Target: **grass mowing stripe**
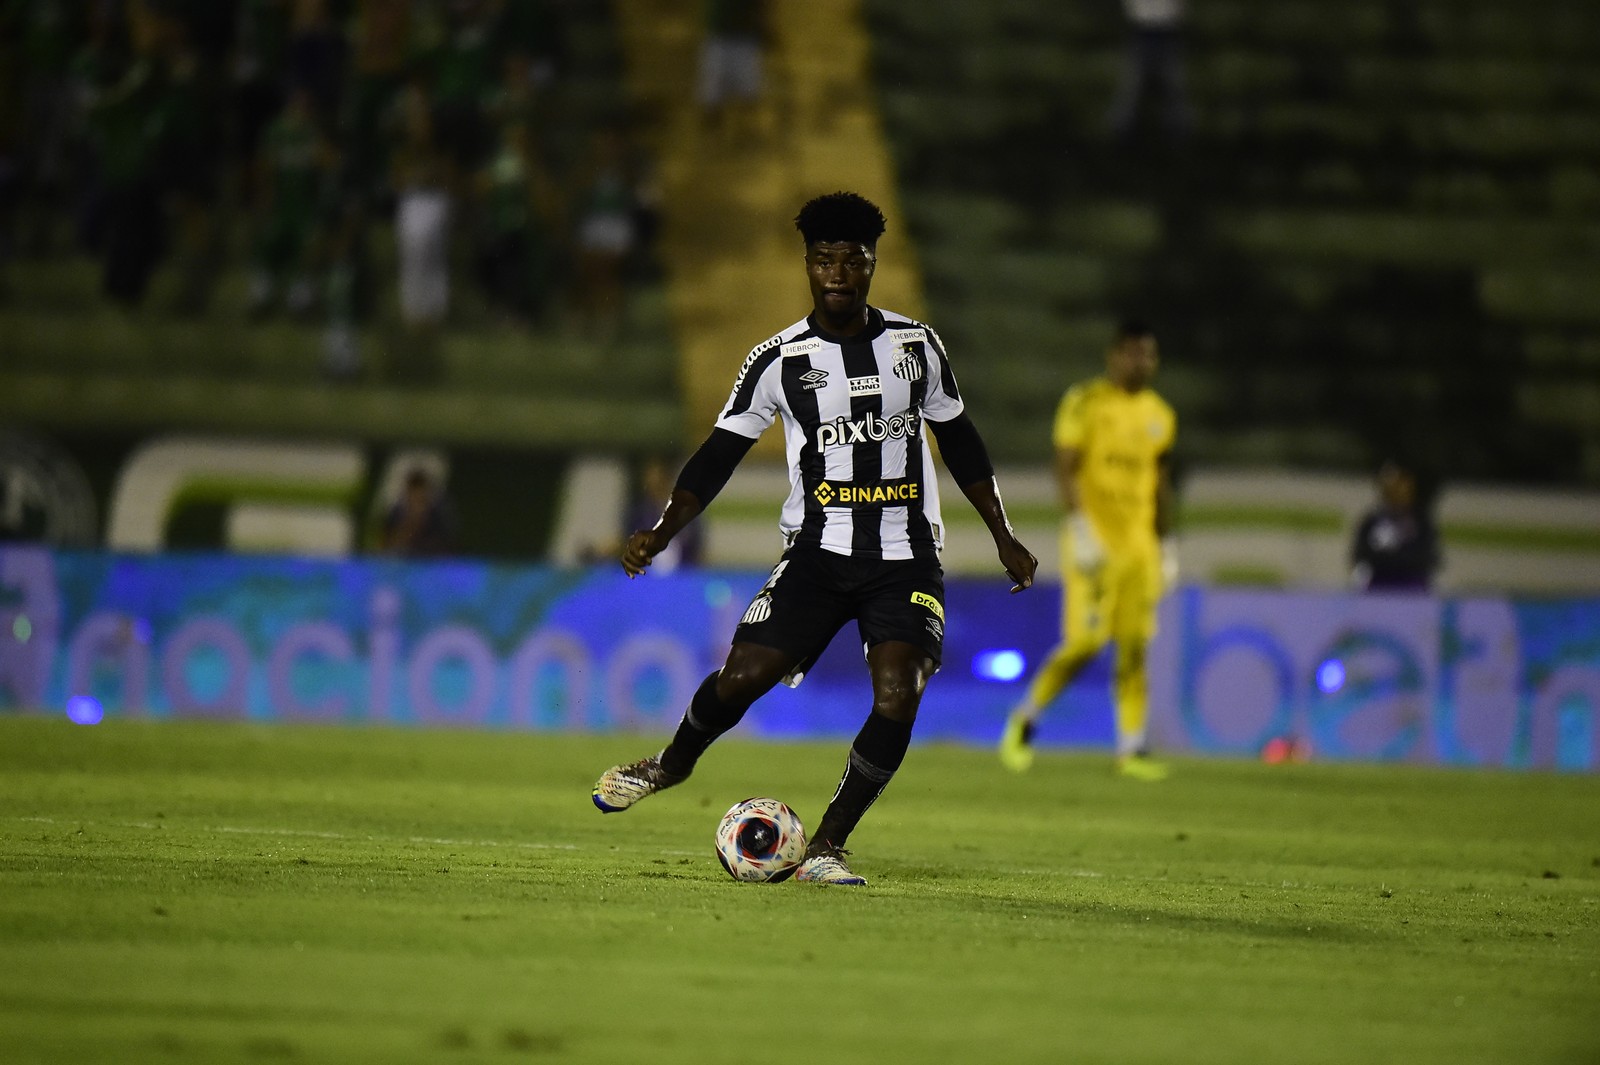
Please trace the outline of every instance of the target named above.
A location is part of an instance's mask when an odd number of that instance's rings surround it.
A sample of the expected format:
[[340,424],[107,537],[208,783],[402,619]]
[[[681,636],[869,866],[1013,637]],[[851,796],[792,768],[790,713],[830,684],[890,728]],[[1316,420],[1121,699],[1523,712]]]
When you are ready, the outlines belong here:
[[719,742],[690,781],[626,814],[601,817],[588,802],[597,771],[650,747],[656,738],[113,721],[88,730],[52,719],[0,720],[0,1020],[10,1060],[42,1063],[261,1059],[389,1063],[492,1060],[718,1062],[815,1051],[820,1025],[831,1061],[1169,1062],[1404,1060],[1411,1064],[1595,1060],[1600,989],[1600,784],[1594,777],[1364,766],[1179,760],[1172,780],[1152,786],[1116,778],[1104,753],[1045,752],[1028,776],[1003,774],[988,751],[922,743],[851,841],[868,890],[734,884],[714,864],[710,840],[719,812],[746,794],[776,794],[813,821],[833,791],[844,743]]

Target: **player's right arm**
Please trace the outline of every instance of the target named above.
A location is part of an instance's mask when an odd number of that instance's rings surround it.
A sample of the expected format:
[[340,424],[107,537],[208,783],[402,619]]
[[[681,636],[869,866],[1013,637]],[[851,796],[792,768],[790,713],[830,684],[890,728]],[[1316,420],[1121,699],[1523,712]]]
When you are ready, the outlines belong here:
[[644,573],[655,556],[669,544],[674,536],[698,516],[722,489],[755,440],[721,428],[715,428],[685,464],[661,516],[652,527],[634,532],[625,543],[621,558],[624,570],[632,577]]
[[620,561],[630,578],[644,573],[655,556],[671,542],[672,538],[704,510],[723,487],[762,432],[774,422],[781,399],[781,387],[776,380],[776,363],[782,351],[779,336],[751,350],[740,370],[727,403],[710,434],[684,466],[660,518],[652,527],[635,531],[625,542]]

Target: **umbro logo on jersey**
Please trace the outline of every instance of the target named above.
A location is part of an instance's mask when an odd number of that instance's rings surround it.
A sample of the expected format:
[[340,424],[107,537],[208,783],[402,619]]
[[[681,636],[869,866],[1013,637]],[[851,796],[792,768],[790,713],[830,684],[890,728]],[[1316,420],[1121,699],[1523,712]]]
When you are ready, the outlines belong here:
[[914,382],[921,379],[924,375],[924,364],[922,359],[916,352],[908,352],[905,356],[898,360],[893,367],[893,372],[896,377],[909,382]]
[[869,411],[862,419],[850,420],[841,416],[834,421],[820,425],[817,430],[816,445],[819,450],[838,445],[848,445],[864,443],[881,443],[887,440],[907,438],[916,436],[919,417],[915,411],[904,411],[885,419]]
[[812,391],[822,387],[827,383],[828,372],[821,369],[813,369],[799,376],[799,380],[803,382],[802,387],[804,391]]
[[855,507],[860,506],[897,506],[915,502],[920,499],[920,483],[908,480],[895,480],[863,485],[822,482],[813,490],[813,496],[821,506]]

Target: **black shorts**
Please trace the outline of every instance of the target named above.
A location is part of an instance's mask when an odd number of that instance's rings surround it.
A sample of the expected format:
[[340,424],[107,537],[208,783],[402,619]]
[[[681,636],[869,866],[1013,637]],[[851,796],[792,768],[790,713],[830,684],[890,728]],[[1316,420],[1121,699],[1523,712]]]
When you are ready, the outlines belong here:
[[944,627],[944,595],[942,567],[935,559],[888,560],[855,558],[813,547],[790,548],[745,611],[732,640],[769,646],[791,654],[798,663],[786,681],[794,685],[814,664],[841,626],[855,618],[865,650],[887,641],[904,641],[921,649],[937,665],[941,662]]

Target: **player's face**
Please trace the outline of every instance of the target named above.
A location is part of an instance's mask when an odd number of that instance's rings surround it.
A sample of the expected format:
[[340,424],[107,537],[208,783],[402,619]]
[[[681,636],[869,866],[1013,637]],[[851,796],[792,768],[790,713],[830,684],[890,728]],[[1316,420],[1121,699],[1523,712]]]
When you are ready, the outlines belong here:
[[1149,386],[1159,365],[1159,350],[1154,336],[1125,337],[1113,347],[1108,358],[1108,375],[1115,384],[1130,392],[1138,392]]
[[1416,490],[1415,479],[1408,471],[1392,464],[1386,464],[1380,471],[1378,480],[1381,497],[1388,506],[1403,510],[1411,508],[1416,498]]
[[808,245],[805,259],[816,316],[834,332],[848,335],[865,326],[867,299],[876,263],[875,252],[865,244],[842,242],[819,242]]

